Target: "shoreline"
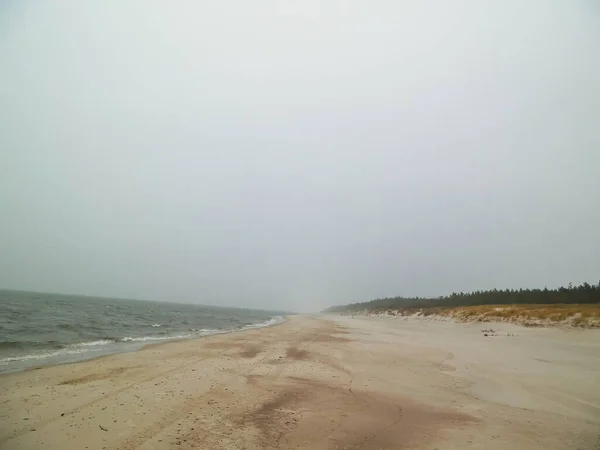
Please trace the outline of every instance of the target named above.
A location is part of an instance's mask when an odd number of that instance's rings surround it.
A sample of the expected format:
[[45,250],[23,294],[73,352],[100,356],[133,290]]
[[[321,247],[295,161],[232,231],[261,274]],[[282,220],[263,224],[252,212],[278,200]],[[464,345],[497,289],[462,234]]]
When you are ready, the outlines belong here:
[[399,447],[426,450],[437,447],[452,450],[471,448],[527,450],[541,448],[552,450],[595,449],[600,423],[600,392],[595,388],[600,366],[600,343],[591,333],[564,333],[552,328],[522,328],[514,336],[502,335],[492,339],[483,336],[480,325],[449,322],[396,321],[338,316],[291,316],[277,326],[148,345],[138,351],[107,355],[95,359],[5,374],[0,379],[0,395],[3,399],[0,415],[0,447],[4,450],[55,448],[96,450],[230,449],[258,450],[266,448],[327,450],[337,448],[395,449]]
[[[34,371],[59,366],[66,366],[90,362],[99,361],[110,356],[139,352],[148,349],[156,348],[176,343],[190,341],[199,340],[215,336],[250,331],[251,329],[237,329],[235,330],[227,331],[201,336],[186,338],[175,338],[171,340],[167,339],[160,342],[145,344],[138,348],[124,351],[108,353],[74,361],[54,363],[10,371],[0,372],[0,379],[4,376],[21,373],[22,372]],[[282,316],[284,320],[262,327],[253,329],[259,329],[278,326],[284,324],[287,320],[287,316]]]
[[[271,327],[284,323],[288,319],[289,315],[282,316],[273,316],[267,321],[245,326],[237,329],[225,330],[215,330],[210,333],[199,335],[190,335],[189,337],[173,336],[173,338],[165,337],[160,339],[144,341],[127,341],[107,343],[104,347],[100,347],[95,350],[72,354],[70,358],[68,353],[61,355],[51,355],[44,358],[50,361],[45,363],[33,364],[27,364],[26,361],[34,360],[43,358],[34,358],[29,355],[18,356],[4,358],[9,363],[5,366],[0,366],[0,377],[6,375],[25,371],[38,370],[42,368],[62,365],[75,364],[80,362],[91,361],[113,355],[135,352],[140,351],[148,347],[157,346],[175,342],[201,339],[214,336]],[[4,369],[3,367],[10,367],[10,362],[14,362],[17,367]],[[82,343],[75,343],[72,348],[77,348]],[[59,350],[69,349],[67,346]]]

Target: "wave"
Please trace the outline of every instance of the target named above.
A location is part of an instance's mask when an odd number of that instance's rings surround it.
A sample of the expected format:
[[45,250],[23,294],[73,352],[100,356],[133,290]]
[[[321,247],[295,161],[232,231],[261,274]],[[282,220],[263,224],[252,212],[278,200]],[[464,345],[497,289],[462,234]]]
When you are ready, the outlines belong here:
[[80,354],[88,352],[84,349],[74,349],[64,348],[59,350],[47,352],[30,354],[19,356],[0,358],[0,364],[5,365],[11,362],[16,362],[32,360],[41,360],[49,358],[56,357]]
[[[91,341],[75,343],[55,350],[34,352],[30,354],[0,358],[0,365],[5,366],[11,363],[40,360],[55,358],[75,357],[81,354],[81,358],[75,359],[85,359],[86,354],[95,353],[110,353],[119,352],[118,347],[114,344],[121,344],[121,350],[124,344],[128,344],[149,342],[196,338],[211,335],[222,334],[237,331],[247,330],[268,327],[285,321],[285,318],[281,316],[274,316],[265,321],[233,329],[190,329],[190,333],[176,335],[154,336],[125,337],[121,338],[106,337],[101,339]],[[0,348],[22,348],[25,343],[9,341],[1,341]]]
[[188,338],[193,336],[190,333],[185,335],[181,335],[161,336],[152,336],[130,337],[125,337],[120,339],[120,342],[142,342],[151,341],[172,340],[183,339]]
[[3,349],[18,349],[23,348],[27,346],[27,343],[18,341],[0,341],[0,350]]
[[245,330],[250,329],[263,328],[281,323],[285,321],[285,318],[282,316],[271,316],[267,321],[256,324],[247,325],[241,328]]
[[5,350],[18,350],[35,348],[58,349],[63,348],[66,346],[56,341],[52,340],[53,341],[42,342],[20,341],[0,341],[0,351]]
[[217,334],[228,333],[237,330],[209,329],[189,329],[190,333],[179,335],[150,336],[132,337],[125,337],[120,339],[121,342],[137,342],[156,341],[171,340],[186,339],[211,335]]
[[111,339],[100,339],[102,340],[98,340],[89,342],[83,342],[70,345],[73,347],[86,347],[103,346],[115,343],[115,340]]

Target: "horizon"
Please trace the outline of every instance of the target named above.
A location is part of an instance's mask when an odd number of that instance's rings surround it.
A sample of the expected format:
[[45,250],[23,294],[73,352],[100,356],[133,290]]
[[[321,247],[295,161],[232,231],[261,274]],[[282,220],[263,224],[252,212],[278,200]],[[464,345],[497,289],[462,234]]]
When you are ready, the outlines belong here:
[[[491,292],[495,290],[499,291],[544,290],[557,290],[563,287],[580,287],[587,283],[592,286],[596,286],[595,282],[589,282],[586,280],[579,283],[574,283],[570,282],[565,285],[537,287],[528,286],[514,287],[506,287],[502,288],[496,287],[474,290],[461,290],[433,296],[416,296],[394,295],[356,301],[331,305],[320,310],[302,310],[267,309],[252,307],[238,306],[234,303],[222,305],[218,305],[193,301],[185,301],[139,298],[112,297],[90,294],[34,291],[21,289],[0,288],[0,292],[13,292],[29,294],[52,295],[70,297],[80,297],[94,299],[117,300],[164,303],[169,304],[190,305],[228,309],[244,309],[287,314],[306,314],[323,312],[327,308],[346,306],[358,303],[367,303],[379,300],[400,298],[403,299],[414,299],[426,301],[449,297],[454,294],[464,294],[468,295],[477,292]],[[600,286],[600,281],[597,281],[598,285]]]
[[181,305],[228,309],[249,310],[268,312],[274,313],[297,314],[295,311],[290,311],[273,309],[271,310],[267,309],[247,307],[231,305],[217,305],[206,303],[173,301],[168,301],[157,299],[131,298],[121,297],[109,297],[100,295],[58,292],[49,292],[35,291],[20,289],[0,288],[0,292],[11,292],[23,294],[43,295],[76,298],[106,300],[127,301]]

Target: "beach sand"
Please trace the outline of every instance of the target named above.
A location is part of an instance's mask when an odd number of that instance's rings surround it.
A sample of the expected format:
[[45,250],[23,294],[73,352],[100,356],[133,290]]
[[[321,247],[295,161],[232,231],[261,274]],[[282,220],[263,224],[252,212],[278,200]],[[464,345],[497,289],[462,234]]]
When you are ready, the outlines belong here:
[[263,449],[507,449],[600,449],[600,331],[520,327],[507,324],[466,324],[399,319],[293,316],[283,324],[267,328],[150,346],[137,352],[113,355],[83,362],[0,376],[0,449]]

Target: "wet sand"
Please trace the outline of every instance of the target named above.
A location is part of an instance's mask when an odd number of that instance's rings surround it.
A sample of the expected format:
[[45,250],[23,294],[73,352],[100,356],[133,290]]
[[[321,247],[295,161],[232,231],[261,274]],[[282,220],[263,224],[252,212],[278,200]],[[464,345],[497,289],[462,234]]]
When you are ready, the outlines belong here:
[[511,325],[468,324],[403,320],[398,318],[296,317],[274,327],[151,346],[136,352],[108,356],[94,360],[0,376],[0,449],[262,449],[512,449],[600,449],[600,330],[527,329]]

